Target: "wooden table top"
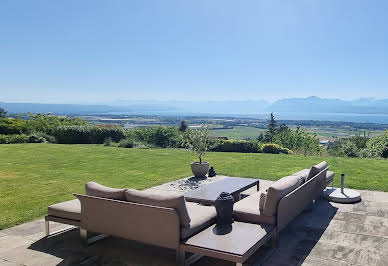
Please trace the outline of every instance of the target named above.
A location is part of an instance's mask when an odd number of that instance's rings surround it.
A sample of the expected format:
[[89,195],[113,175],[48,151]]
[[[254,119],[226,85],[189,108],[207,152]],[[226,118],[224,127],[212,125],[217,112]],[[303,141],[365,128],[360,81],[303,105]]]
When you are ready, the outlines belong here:
[[226,177],[218,181],[209,184],[194,190],[189,191],[183,194],[187,201],[212,204],[217,198],[221,192],[227,192],[235,196],[236,194],[241,192],[247,189],[259,184],[259,180],[257,179],[236,177]]
[[272,236],[274,226],[270,225],[262,225],[239,222],[233,222],[231,232],[224,235],[216,235],[216,224],[195,235],[182,244],[182,248],[186,251],[236,262],[243,262],[259,248],[270,240]]

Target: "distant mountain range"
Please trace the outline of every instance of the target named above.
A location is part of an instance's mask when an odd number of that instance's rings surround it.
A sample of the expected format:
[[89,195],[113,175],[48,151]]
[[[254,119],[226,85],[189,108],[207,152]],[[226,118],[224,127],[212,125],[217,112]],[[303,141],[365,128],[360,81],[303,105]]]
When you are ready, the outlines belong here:
[[338,99],[324,99],[317,97],[312,96],[307,98],[292,98],[282,99],[275,102],[266,108],[266,111],[271,112],[299,112],[322,113],[341,113],[364,114],[388,114],[388,99],[379,100],[371,98],[365,98],[349,101]]
[[10,103],[0,102],[0,106],[6,109],[10,113],[24,113],[28,112],[37,113],[48,113],[70,115],[87,115],[110,114],[133,115],[148,115],[201,116],[209,115],[220,116],[246,116],[265,117],[269,112],[273,112],[281,117],[285,119],[303,119],[326,120],[339,120],[342,118],[330,119],[325,117],[333,117],[343,114],[347,117],[353,114],[355,122],[360,117],[368,115],[378,116],[377,122],[388,119],[388,99],[380,99],[366,98],[350,101],[338,99],[326,99],[313,96],[305,98],[289,98],[278,100],[272,103],[264,100],[228,101],[160,101],[153,100],[147,101],[119,101],[95,105],[69,104],[15,103]]

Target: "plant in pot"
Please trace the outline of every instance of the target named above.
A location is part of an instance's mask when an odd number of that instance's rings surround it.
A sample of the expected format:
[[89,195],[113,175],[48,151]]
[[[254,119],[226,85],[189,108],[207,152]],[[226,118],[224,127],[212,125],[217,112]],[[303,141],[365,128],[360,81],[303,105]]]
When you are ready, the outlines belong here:
[[191,129],[186,131],[185,136],[185,145],[188,150],[193,153],[198,157],[199,161],[191,163],[191,168],[192,172],[195,177],[206,177],[209,167],[209,162],[202,162],[202,158],[206,153],[212,144],[212,140],[210,136],[209,127],[207,126],[203,126],[199,129]]

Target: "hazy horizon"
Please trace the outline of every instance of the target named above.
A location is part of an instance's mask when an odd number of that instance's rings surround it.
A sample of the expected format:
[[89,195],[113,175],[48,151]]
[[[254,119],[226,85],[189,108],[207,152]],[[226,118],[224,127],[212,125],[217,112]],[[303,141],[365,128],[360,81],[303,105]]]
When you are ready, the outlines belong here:
[[335,97],[331,98],[327,97],[320,97],[311,95],[304,97],[295,97],[281,98],[281,97],[272,100],[261,98],[254,99],[250,98],[240,99],[207,99],[203,100],[199,99],[188,100],[182,99],[154,99],[150,98],[146,99],[117,99],[102,101],[91,102],[75,101],[65,102],[67,101],[46,101],[48,102],[40,101],[18,101],[6,100],[0,97],[0,103],[23,103],[46,104],[59,104],[82,105],[102,105],[117,104],[121,102],[159,102],[163,103],[168,102],[189,102],[193,103],[198,102],[245,102],[264,101],[270,104],[274,103],[280,100],[289,99],[300,99],[317,98],[327,100],[338,100],[352,102],[350,101],[365,100],[387,100],[388,98],[365,97],[359,98],[353,98],[347,99]]

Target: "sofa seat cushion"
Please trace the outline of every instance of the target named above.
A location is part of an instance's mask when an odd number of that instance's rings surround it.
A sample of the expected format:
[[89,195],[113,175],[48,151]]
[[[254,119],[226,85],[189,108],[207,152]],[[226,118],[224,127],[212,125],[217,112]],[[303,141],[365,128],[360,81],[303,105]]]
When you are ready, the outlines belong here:
[[279,201],[285,196],[292,191],[301,185],[304,181],[303,176],[299,175],[291,175],[282,178],[275,182],[268,188],[264,211],[263,213],[267,216],[275,216],[277,213],[277,209]]
[[327,184],[333,181],[335,173],[332,171],[327,171],[326,176],[326,184]]
[[91,196],[105,198],[119,200],[125,200],[125,192],[126,188],[120,188],[122,189],[116,188],[112,188],[104,186],[95,182],[89,182],[85,185],[85,189],[86,195]]
[[125,192],[125,196],[127,201],[154,206],[171,208],[175,209],[178,214],[180,219],[180,223],[182,227],[189,226],[190,224],[190,217],[187,209],[186,202],[184,196],[176,193],[168,192],[141,191],[133,189],[127,189]]
[[234,216],[238,221],[259,224],[275,224],[275,216],[268,216],[264,215],[264,213],[260,211],[259,206],[260,197],[266,191],[259,191],[235,203],[234,208]]
[[74,200],[67,201],[55,204],[52,205],[48,207],[48,214],[52,216],[78,221],[82,220],[81,219],[81,205],[79,200],[78,199],[74,199]]
[[215,223],[216,216],[216,212],[215,207],[211,206],[205,206],[197,204],[198,203],[187,202],[186,205],[191,221],[188,226],[181,227],[181,239],[184,239],[190,237],[203,230]]
[[312,167],[311,168],[308,176],[306,180],[307,181],[313,177],[315,176],[326,168],[327,168],[327,162],[325,161],[322,162]]

